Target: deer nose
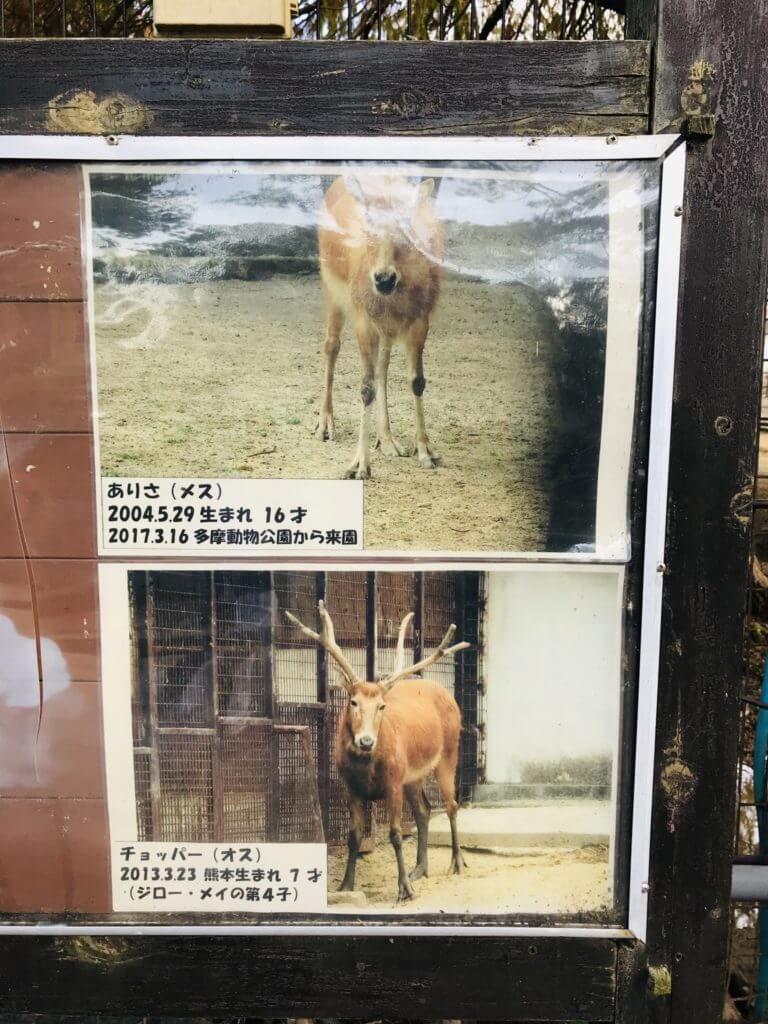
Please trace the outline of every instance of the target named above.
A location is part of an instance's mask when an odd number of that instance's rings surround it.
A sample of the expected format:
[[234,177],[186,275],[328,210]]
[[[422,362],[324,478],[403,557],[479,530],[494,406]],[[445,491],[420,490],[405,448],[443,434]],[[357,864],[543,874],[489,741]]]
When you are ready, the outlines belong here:
[[359,747],[363,750],[372,750],[374,746],[375,741],[373,737],[367,734],[359,736],[358,743]]
[[381,272],[375,272],[373,276],[376,289],[383,294],[390,294],[394,289],[397,283],[397,274],[393,271],[385,271]]

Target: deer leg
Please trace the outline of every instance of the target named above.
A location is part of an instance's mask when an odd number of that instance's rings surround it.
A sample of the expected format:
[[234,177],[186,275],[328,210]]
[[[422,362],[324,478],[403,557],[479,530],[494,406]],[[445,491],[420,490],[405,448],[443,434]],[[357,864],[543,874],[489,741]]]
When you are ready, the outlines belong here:
[[325,365],[324,370],[324,381],[319,420],[315,433],[320,440],[332,440],[334,436],[333,402],[332,398],[334,375],[336,362],[340,348],[340,335],[344,320],[344,313],[339,307],[329,304],[327,308],[326,325],[326,334],[324,346]]
[[417,827],[418,836],[417,859],[416,865],[409,874],[409,879],[413,881],[419,878],[428,876],[428,830],[431,807],[421,782],[405,786],[405,793],[413,812]]
[[459,843],[457,823],[458,804],[455,797],[455,784],[456,758],[445,758],[436,766],[435,773],[437,781],[450,823],[452,847],[452,856],[449,873],[458,875],[466,865]]
[[361,419],[357,446],[353,458],[344,475],[346,479],[365,479],[370,477],[370,445],[371,411],[376,396],[375,369],[378,356],[379,337],[373,329],[358,325],[357,331],[362,367],[361,390]]
[[403,456],[405,452],[393,437],[389,418],[387,384],[391,350],[391,343],[387,340],[381,340],[376,370],[377,437],[376,447],[381,449],[385,455],[398,456]]
[[395,853],[398,871],[398,900],[405,900],[413,898],[414,891],[408,878],[405,868],[402,846],[402,822],[403,792],[401,787],[396,786],[389,796],[388,805],[390,824],[390,840]]
[[350,817],[350,829],[348,837],[348,856],[345,873],[339,891],[354,891],[355,882],[356,864],[363,836],[364,826],[364,816],[363,803],[356,797],[350,795],[349,799]]
[[420,320],[415,322],[410,331],[406,346],[408,365],[414,399],[416,438],[416,454],[422,468],[433,469],[442,461],[431,446],[427,433],[423,405],[423,395],[426,385],[424,374],[423,353],[429,325],[426,320]]

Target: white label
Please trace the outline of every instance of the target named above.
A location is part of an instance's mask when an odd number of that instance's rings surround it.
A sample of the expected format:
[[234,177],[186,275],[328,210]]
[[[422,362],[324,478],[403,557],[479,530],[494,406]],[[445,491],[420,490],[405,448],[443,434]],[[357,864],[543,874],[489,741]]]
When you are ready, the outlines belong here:
[[237,843],[188,843],[112,841],[112,895],[114,911],[119,912],[295,913],[325,911],[327,907],[326,845],[322,844],[276,843],[255,844]]
[[333,555],[363,549],[363,481],[145,478],[101,478],[101,554],[128,552],[182,554],[226,551],[227,555],[290,554],[321,552]]

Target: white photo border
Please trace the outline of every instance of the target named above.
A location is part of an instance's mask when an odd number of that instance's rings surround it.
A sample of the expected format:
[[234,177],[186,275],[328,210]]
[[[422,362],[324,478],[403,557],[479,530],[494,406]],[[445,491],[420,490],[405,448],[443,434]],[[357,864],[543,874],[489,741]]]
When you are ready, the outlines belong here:
[[[630,857],[629,904],[627,928],[479,925],[280,925],[20,924],[0,923],[0,934],[107,935],[144,933],[182,935],[372,935],[426,935],[541,936],[646,940],[648,889],[662,598],[663,591],[668,481],[685,169],[685,146],[680,135],[658,135],[590,137],[387,138],[311,137],[290,138],[105,136],[16,136],[0,139],[0,160],[97,162],[102,161],[303,159],[311,146],[314,159],[593,160],[662,160],[662,166],[647,498],[642,577],[643,595]],[[442,568],[459,562],[458,558],[439,561]],[[163,563],[171,569],[174,559]]]

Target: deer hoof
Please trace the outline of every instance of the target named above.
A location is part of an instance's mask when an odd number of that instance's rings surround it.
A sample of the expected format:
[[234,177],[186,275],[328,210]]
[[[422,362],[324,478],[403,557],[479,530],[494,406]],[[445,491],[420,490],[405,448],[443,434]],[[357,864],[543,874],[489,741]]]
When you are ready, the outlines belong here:
[[462,869],[466,867],[466,863],[462,855],[458,854],[453,856],[450,865],[449,874],[461,874]]
[[433,469],[442,464],[442,458],[426,445],[418,445],[417,450],[418,460],[421,467],[425,469]]
[[316,438],[322,441],[333,440],[334,436],[334,421],[332,415],[321,415],[319,422],[314,432]]
[[384,438],[378,438],[376,444],[376,448],[380,449],[382,453],[388,456],[402,457],[407,454],[405,450],[392,436]]
[[417,864],[409,873],[409,881],[415,881],[422,877],[428,877],[428,872],[426,866],[422,864]]
[[413,888],[407,880],[399,884],[398,901],[406,901],[414,898],[414,892]]
[[347,468],[344,474],[344,479],[354,479],[363,480],[371,478],[371,471],[369,465],[362,466],[356,462]]

